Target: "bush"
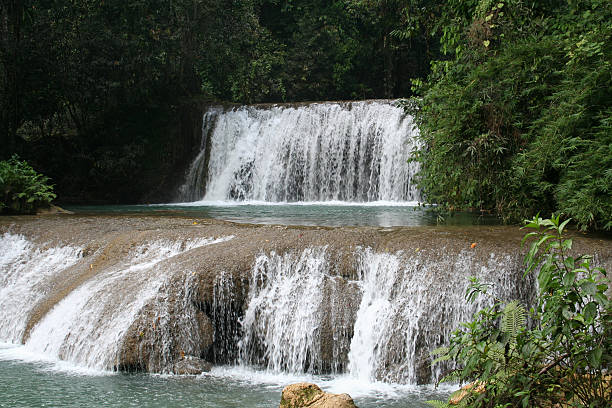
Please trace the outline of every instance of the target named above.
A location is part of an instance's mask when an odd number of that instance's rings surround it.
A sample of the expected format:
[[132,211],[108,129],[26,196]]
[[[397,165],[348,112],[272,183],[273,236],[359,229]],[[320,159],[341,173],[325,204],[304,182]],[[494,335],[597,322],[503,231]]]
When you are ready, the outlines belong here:
[[[516,222],[533,216],[538,209],[567,214],[581,229],[612,230],[612,119],[612,62],[612,2],[603,0],[529,2],[501,0],[472,2],[450,2],[447,30],[456,31],[459,48],[454,58],[434,64],[432,73],[427,82],[418,87],[422,97],[413,111],[419,124],[423,148],[415,156],[422,168],[418,181],[428,201],[447,209],[476,209],[497,214],[507,222]],[[457,18],[464,22],[459,25],[453,23]]]
[[[434,354],[441,355],[433,363],[450,360],[456,366],[443,380],[472,383],[450,397],[454,406],[479,408],[492,407],[607,407],[612,396],[612,383],[609,372],[612,362],[612,307],[606,293],[609,287],[606,271],[592,266],[590,256],[581,255],[575,258],[569,255],[573,241],[563,237],[563,230],[569,220],[560,224],[559,216],[544,220],[536,216],[525,226],[537,230],[526,235],[524,240],[534,239],[526,257],[526,275],[536,273],[539,287],[534,304],[529,310],[515,301],[504,303],[496,301],[492,307],[486,308],[477,313],[473,321],[464,324],[452,334],[449,346],[436,350]],[[486,293],[486,287],[473,279],[466,295],[472,301],[479,295]],[[434,406],[450,406],[442,401],[429,401]]]
[[57,197],[53,192],[53,186],[49,184],[49,178],[36,172],[26,161],[21,161],[15,154],[12,158],[6,161],[0,161],[0,211],[12,213],[33,213],[39,208],[47,206]]

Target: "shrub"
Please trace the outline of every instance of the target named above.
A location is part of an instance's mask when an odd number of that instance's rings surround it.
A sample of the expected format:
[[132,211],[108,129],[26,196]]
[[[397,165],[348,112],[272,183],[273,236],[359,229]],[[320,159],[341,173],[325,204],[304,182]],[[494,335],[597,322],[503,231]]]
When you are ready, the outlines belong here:
[[[524,241],[534,239],[526,256],[526,275],[536,273],[539,287],[537,297],[529,310],[515,301],[504,303],[496,301],[492,307],[486,308],[477,313],[473,321],[463,324],[451,337],[449,346],[436,350],[434,354],[441,355],[433,363],[448,359],[455,363],[455,368],[442,380],[468,382],[472,383],[452,396],[454,406],[481,408],[492,407],[609,407],[612,387],[609,370],[612,365],[612,309],[607,294],[609,283],[605,270],[591,266],[591,256],[571,257],[572,240],[564,238],[563,231],[568,221],[560,223],[559,216],[544,220],[536,216],[525,226],[537,230],[526,235]],[[486,293],[486,287],[473,279],[466,296],[471,300]],[[430,401],[432,406],[449,406],[446,402]]]
[[56,196],[53,192],[53,186],[49,184],[49,178],[36,172],[26,161],[21,161],[15,154],[11,159],[4,161],[0,161],[0,211],[12,213],[34,213],[38,208],[48,206]]
[[458,50],[453,58],[435,64],[428,81],[417,88],[422,96],[412,112],[418,121],[423,148],[414,156],[422,165],[418,183],[428,201],[447,209],[475,209],[496,214],[506,222],[519,222],[540,210],[565,213],[581,229],[612,230],[612,119],[612,61],[612,2],[603,0],[527,2],[510,0],[484,1],[449,1],[444,13],[449,13],[444,30],[453,32]]

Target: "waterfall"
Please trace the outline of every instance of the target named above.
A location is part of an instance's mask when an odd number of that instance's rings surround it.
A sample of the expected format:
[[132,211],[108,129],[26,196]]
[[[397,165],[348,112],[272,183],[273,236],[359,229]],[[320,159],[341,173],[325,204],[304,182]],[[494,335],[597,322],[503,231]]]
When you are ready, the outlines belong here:
[[476,310],[491,303],[484,298],[471,305],[464,298],[468,275],[476,276],[494,288],[492,295],[502,299],[522,299],[527,302],[531,292],[530,283],[522,280],[519,260],[509,255],[497,257],[494,253],[484,263],[467,251],[455,257],[414,254],[376,252],[369,248],[359,249],[355,256],[356,279],[338,276],[327,259],[325,248],[309,248],[298,254],[261,254],[251,270],[247,307],[242,322],[242,333],[240,341],[240,360],[242,364],[254,364],[272,371],[323,373],[346,373],[350,376],[366,382],[379,381],[398,383],[428,383],[436,380],[441,373],[431,371],[430,352],[448,341],[452,330],[462,321],[468,321]]
[[[149,313],[154,329],[141,331],[141,336],[155,347],[153,352],[149,351],[146,357],[154,360],[149,368],[153,371],[166,371],[165,363],[170,362],[169,350],[176,338],[185,339],[180,348],[188,352],[194,339],[195,310],[185,300],[190,301],[189,291],[194,287],[190,282],[190,271],[175,270],[172,266],[172,259],[193,249],[226,241],[232,237],[172,241],[160,240],[140,244],[132,248],[120,262],[106,267],[59,300],[32,328],[24,344],[28,351],[71,362],[81,366],[103,370],[115,370],[120,362],[120,353],[129,330],[145,311]],[[10,248],[0,260],[0,264],[7,273],[2,282],[0,304],[12,313],[5,313],[0,320],[0,341],[21,342],[24,328],[38,302],[45,302],[45,291],[36,289],[47,284],[51,278],[57,278],[79,259],[81,251],[70,246],[52,247],[42,251],[22,236],[6,234],[0,242],[0,249]],[[171,306],[180,309],[180,313],[170,310]],[[176,329],[186,332],[182,337]],[[18,259],[29,259],[25,264]],[[88,268],[95,269],[92,263]]]
[[251,272],[247,309],[241,323],[244,335],[239,342],[241,363],[259,365],[273,371],[305,372],[314,373],[341,371],[345,361],[350,337],[346,336],[350,329],[352,309],[333,307],[340,297],[347,295],[347,288],[342,287],[342,280],[330,274],[330,266],[324,248],[307,248],[299,256],[289,253],[281,256],[275,253],[258,255]]
[[55,276],[78,262],[81,257],[81,249],[73,246],[45,247],[40,248],[20,234],[4,233],[0,240],[0,309],[4,316],[0,320],[0,341],[15,343],[21,342],[32,305],[42,297]]
[[362,101],[341,103],[326,102],[299,106],[277,105],[271,107],[245,106],[225,111],[219,108],[211,108],[204,116],[202,150],[192,164],[186,181],[180,190],[181,200],[186,201],[202,199],[209,201],[240,200],[251,200],[271,202],[294,202],[341,201],[360,202],[383,201],[415,201],[421,198],[412,180],[418,169],[416,162],[407,163],[411,153],[417,146],[417,130],[412,118],[390,101]]
[[447,343],[451,333],[461,322],[470,320],[475,312],[493,303],[492,298],[479,297],[475,303],[468,303],[464,298],[469,276],[474,276],[492,287],[491,295],[498,299],[519,299],[528,304],[531,295],[530,283],[522,279],[519,260],[509,255],[490,254],[490,258],[484,263],[468,251],[462,251],[458,256],[432,255],[378,253],[366,248],[358,255],[358,271],[362,296],[356,319],[350,348],[348,370],[350,374],[362,380],[401,383],[436,382],[441,372],[431,372],[429,353],[436,348]]
[[[523,278],[520,253],[484,243],[475,251],[460,238],[444,240],[428,249],[415,248],[419,237],[401,241],[401,251],[367,247],[349,241],[346,245],[306,243],[297,247],[275,247],[253,252],[237,264],[231,254],[238,247],[218,245],[219,253],[209,247],[234,238],[237,246],[247,237],[204,238],[192,235],[188,238],[174,232],[165,238],[156,233],[112,240],[97,249],[33,241],[19,234],[5,233],[0,240],[0,342],[23,343],[26,351],[98,370],[139,370],[167,373],[175,372],[177,362],[186,355],[218,364],[253,366],[272,372],[345,375],[361,383],[377,381],[408,384],[431,383],[440,378],[441,369],[432,370],[430,351],[446,343],[459,322],[470,320],[474,312],[492,302],[485,297],[470,305],[463,297],[471,275],[491,286],[491,295],[500,300],[520,299],[527,305],[533,293],[533,282]],[[283,236],[289,232],[277,229]]]

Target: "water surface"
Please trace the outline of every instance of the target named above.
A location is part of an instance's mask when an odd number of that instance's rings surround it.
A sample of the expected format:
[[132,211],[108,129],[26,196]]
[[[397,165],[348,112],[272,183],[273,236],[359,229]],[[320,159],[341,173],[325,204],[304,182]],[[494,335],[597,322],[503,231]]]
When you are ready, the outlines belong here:
[[130,407],[233,408],[237,407],[266,408],[278,406],[282,389],[285,385],[301,381],[309,381],[317,383],[326,391],[339,393],[344,392],[353,393],[356,405],[362,408],[406,408],[427,407],[426,399],[444,399],[449,392],[435,390],[431,387],[396,386],[388,384],[360,384],[344,377],[336,378],[294,376],[283,374],[273,374],[237,367],[216,367],[212,373],[199,376],[168,376],[144,374],[122,374],[85,370],[59,362],[47,361],[23,353],[22,346],[0,345],[0,407]]
[[441,217],[429,207],[413,202],[383,202],[363,203],[341,202],[287,203],[241,202],[220,202],[200,201],[189,203],[142,205],[76,206],[66,206],[65,208],[79,214],[95,215],[100,214],[114,215],[125,214],[135,215],[140,214],[154,214],[162,216],[181,216],[209,218],[241,223],[316,226],[372,226],[389,227],[396,226],[471,225],[496,225],[500,223],[497,217],[466,212],[458,212],[451,216]]

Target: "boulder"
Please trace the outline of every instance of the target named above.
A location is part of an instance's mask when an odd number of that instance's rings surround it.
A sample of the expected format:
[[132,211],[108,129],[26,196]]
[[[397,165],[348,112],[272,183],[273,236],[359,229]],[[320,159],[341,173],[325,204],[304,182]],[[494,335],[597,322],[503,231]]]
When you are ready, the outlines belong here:
[[204,372],[209,372],[212,368],[211,364],[197,357],[191,356],[186,355],[180,360],[174,364],[172,371],[174,374],[181,375],[198,375]]
[[312,408],[356,408],[352,398],[347,394],[333,394],[322,391],[317,385],[309,383],[298,383],[287,386],[283,390],[279,408],[301,408],[305,407]]

